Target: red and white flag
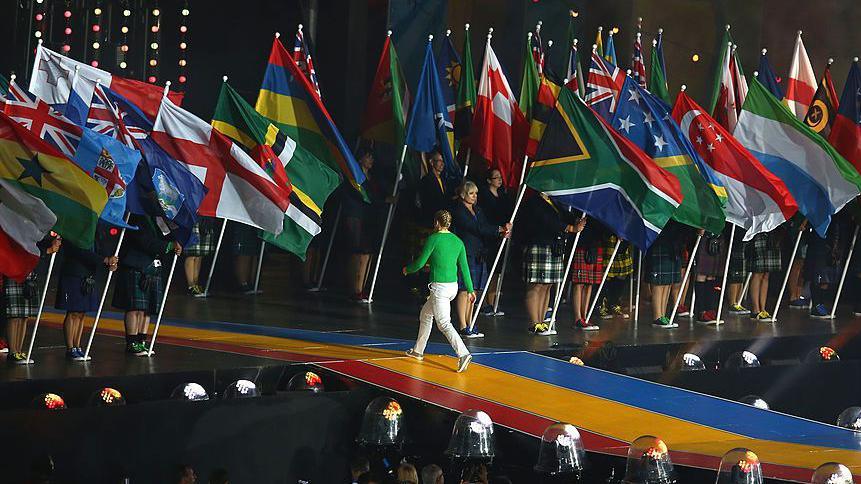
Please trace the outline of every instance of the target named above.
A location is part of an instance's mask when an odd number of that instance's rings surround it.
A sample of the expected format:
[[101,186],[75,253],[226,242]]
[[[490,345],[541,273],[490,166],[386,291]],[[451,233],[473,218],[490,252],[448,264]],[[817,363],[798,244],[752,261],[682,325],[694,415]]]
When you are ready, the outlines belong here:
[[736,46],[729,42],[724,46],[725,50],[721,72],[719,95],[712,114],[717,121],[730,133],[734,132],[742,106],[747,95],[748,87],[746,79],[740,68],[736,55]]
[[816,91],[818,82],[804,46],[801,36],[801,31],[799,31],[797,36],[788,78],[784,102],[799,120],[804,120]]
[[473,151],[487,160],[489,169],[499,169],[506,187],[517,187],[520,183],[529,129],[529,125],[523,113],[520,109],[488,39],[479,85],[471,133]]
[[49,232],[57,220],[56,216],[41,200],[6,180],[0,180],[0,274],[15,280],[23,280],[39,263],[40,250],[37,245]]
[[229,138],[195,115],[177,106],[167,98],[163,98],[151,135],[154,140],[170,155],[184,164],[209,189],[198,210],[200,215],[224,218],[247,224],[278,235],[282,230],[284,215],[289,205],[290,188],[279,184],[256,162]]

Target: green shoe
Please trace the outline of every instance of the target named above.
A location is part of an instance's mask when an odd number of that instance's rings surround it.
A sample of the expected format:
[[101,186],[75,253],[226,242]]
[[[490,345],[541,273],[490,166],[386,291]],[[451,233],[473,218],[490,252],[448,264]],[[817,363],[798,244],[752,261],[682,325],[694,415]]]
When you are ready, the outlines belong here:
[[677,328],[679,324],[671,323],[669,319],[665,316],[661,316],[661,317],[655,320],[652,324],[653,327],[668,329]]

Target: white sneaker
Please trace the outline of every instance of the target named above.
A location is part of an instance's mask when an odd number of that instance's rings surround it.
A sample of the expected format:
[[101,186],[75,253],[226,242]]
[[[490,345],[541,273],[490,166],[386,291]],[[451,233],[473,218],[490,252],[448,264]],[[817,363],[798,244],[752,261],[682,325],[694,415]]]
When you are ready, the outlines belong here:
[[405,352],[406,356],[413,358],[419,361],[423,361],[423,354],[416,352],[412,347]]
[[465,371],[469,365],[472,359],[472,354],[468,354],[458,358],[458,367],[457,372],[459,373]]

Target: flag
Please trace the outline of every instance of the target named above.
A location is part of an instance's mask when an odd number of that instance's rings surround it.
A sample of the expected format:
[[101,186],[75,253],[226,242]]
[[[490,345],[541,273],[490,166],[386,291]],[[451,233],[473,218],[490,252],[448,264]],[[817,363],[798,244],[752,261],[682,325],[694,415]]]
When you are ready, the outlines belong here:
[[[709,103],[709,112],[714,116],[722,90],[731,88],[732,82],[727,86],[725,83],[725,78],[729,79],[728,75],[724,72],[728,63],[727,56],[731,54],[732,39],[729,30],[731,26],[727,25],[719,45],[717,61],[713,78],[712,86],[712,93]],[[661,67],[665,67],[664,63]]]
[[0,178],[41,200],[58,217],[53,229],[71,243],[81,247],[92,247],[99,215],[107,202],[107,193],[103,187],[69,159],[5,114],[0,114]]
[[303,146],[346,178],[354,189],[360,192],[367,201],[367,196],[361,186],[365,179],[364,174],[310,81],[305,77],[277,37],[273,41],[272,48],[262,84],[255,107],[258,112],[273,122],[283,133]]
[[797,204],[783,181],[769,171],[722,126],[712,118],[683,91],[678,94],[671,116],[680,126],[682,132],[726,190],[727,197],[725,207],[726,220],[745,229],[744,240],[749,240],[759,233],[769,232],[797,213]]
[[612,119],[612,115],[615,111],[622,87],[625,81],[625,73],[613,64],[608,64],[597,52],[593,50],[587,85],[587,93],[584,101],[605,119]]
[[541,78],[539,85],[537,96],[532,110],[533,114],[530,124],[529,135],[527,141],[526,155],[531,158],[535,155],[539,143],[546,128],[546,124],[552,112],[555,108],[556,103],[561,87],[550,79],[551,76],[546,75]]
[[736,46],[729,42],[725,45],[722,58],[723,62],[720,73],[721,75],[718,87],[718,97],[712,112],[712,116],[731,133],[734,131],[748,88],[746,79],[735,54]]
[[198,210],[200,215],[224,218],[243,223],[278,234],[282,231],[284,214],[289,204],[289,194],[283,186],[278,185],[266,171],[227,137],[199,118],[164,98],[153,128],[152,137],[170,156],[184,163],[204,184],[208,190]]
[[532,42],[533,34],[529,31],[523,55],[523,72],[521,82],[521,89],[519,99],[519,105],[528,123],[532,120],[532,108],[537,96],[540,80],[538,68],[532,52]]
[[832,215],[859,194],[861,175],[823,138],[811,130],[778,100],[758,81],[754,79],[734,135],[770,171],[784,181],[797,203],[799,211],[803,214],[821,237],[825,236]]
[[[66,105],[70,99],[70,93],[74,92],[80,99],[85,107],[90,105],[96,82],[127,98],[141,109],[151,121],[156,117],[163,94],[163,88],[152,84],[120,77],[86,63],[79,62],[39,45],[37,50],[28,90],[35,95],[51,105]],[[181,104],[184,94],[172,91],[167,95],[176,104]]]
[[830,142],[840,154],[853,164],[856,170],[861,171],[861,71],[856,57],[850,68],[839,104],[839,109],[833,123],[829,137]]
[[786,87],[786,92],[784,101],[791,112],[795,114],[798,119],[803,120],[806,115],[815,93],[817,84],[817,80],[809,59],[801,37],[802,32],[798,31]]
[[778,100],[783,99],[784,95],[777,78],[767,58],[767,49],[762,49],[761,53],[756,77]]
[[540,20],[536,26],[534,34],[529,36],[529,47],[531,51],[534,63],[539,77],[544,76],[545,58],[545,53],[540,35],[542,22]]
[[488,39],[480,78],[471,138],[474,151],[488,161],[488,169],[499,169],[506,187],[515,187],[520,184],[529,125],[515,99],[508,82]]
[[823,137],[828,138],[834,120],[838,110],[839,103],[830,72],[831,63],[832,59],[829,60],[812,101],[810,106],[804,118],[805,124]]
[[650,65],[650,77],[648,85],[650,91],[662,100],[669,105],[671,102],[668,87],[667,75],[664,58],[662,34],[663,29],[658,29],[658,33],[656,38],[652,42]]
[[566,87],[577,92],[581,99],[585,97],[585,80],[583,77],[582,68],[579,60],[577,44],[579,43],[575,38],[570,45],[569,55],[567,64],[566,75],[567,82]]
[[614,42],[614,33],[612,29],[608,32],[608,37],[604,55],[603,56],[604,60],[608,62],[613,65],[618,65],[615,49]]
[[630,241],[642,250],[647,250],[682,201],[679,182],[673,175],[662,169],[632,143],[614,131],[569,90],[563,89],[560,93],[557,105],[550,119],[526,181],[527,185],[552,197],[563,204],[574,207],[597,219],[624,239]]
[[593,48],[593,51],[597,52],[598,55],[603,58],[604,57],[604,53],[602,37],[602,30],[603,28],[599,26],[597,30],[596,39],[595,44]]
[[469,25],[467,23],[464,35],[463,58],[463,63],[461,69],[461,78],[458,85],[456,110],[454,120],[455,139],[462,140],[470,135],[474,107],[476,103],[476,84],[472,59]]
[[362,121],[361,137],[365,139],[379,141],[399,147],[404,144],[405,124],[405,117],[409,104],[409,95],[394,44],[390,41],[392,36],[388,35],[384,43],[383,50],[371,88]]
[[10,82],[6,77],[1,74],[0,75],[0,96],[5,97],[8,91],[9,86]]
[[41,252],[37,245],[50,231],[57,221],[57,216],[37,197],[28,193],[14,182],[0,178],[0,275],[22,282],[38,265]]
[[638,85],[634,79],[626,77],[619,103],[611,124],[613,128],[653,159],[655,164],[669,172],[678,179],[684,199],[673,215],[673,219],[681,223],[716,234],[722,232],[725,221],[721,200],[726,198],[725,189],[698,155],[678,126],[670,117],[669,108],[659,99]]
[[442,44],[438,60],[438,68],[439,78],[442,84],[442,92],[448,114],[449,120],[455,120],[456,100],[458,90],[462,75],[462,65],[461,60],[452,43],[449,29],[447,32]]
[[[121,95],[101,86],[96,87],[90,118],[94,117],[93,108],[100,101],[108,108],[103,114],[111,116],[115,126],[112,136],[139,150],[143,157],[132,183],[127,185],[129,192],[126,209],[133,214],[161,217],[170,229],[172,238],[183,246],[193,243],[193,227],[197,220],[197,213],[207,191],[202,182],[183,164],[173,158],[150,137],[154,125],[139,108]],[[100,91],[104,100],[98,101]],[[154,197],[156,204],[148,202]],[[156,196],[150,197],[150,192]]]
[[427,44],[424,63],[412,109],[407,127],[406,140],[406,145],[418,151],[425,153],[438,150],[443,157],[445,163],[444,178],[448,180],[458,180],[462,178],[462,171],[454,160],[453,126],[449,118],[442,91],[440,80],[438,76],[432,50],[432,43],[429,39]]
[[645,66],[643,58],[641,40],[641,33],[637,31],[632,58],[632,74],[642,88],[646,88],[647,79],[646,74]]
[[276,126],[259,114],[233,89],[225,82],[222,86],[213,117],[213,126],[226,135],[249,150],[253,158],[262,166],[273,172],[278,168],[286,174],[284,181],[290,188],[290,203],[284,215],[284,230],[278,235],[263,233],[264,240],[292,253],[304,260],[307,248],[313,237],[320,233],[322,222],[322,209],[327,199],[340,183],[339,175],[308,151],[278,130]]
[[294,44],[293,59],[299,69],[305,76],[314,88],[318,97],[322,98],[321,92],[310,52],[304,37],[301,23],[298,27]]
[[68,158],[73,158],[82,137],[82,128],[55,110],[47,103],[19,86],[14,82],[10,82],[8,96],[4,110],[6,114],[52,146],[57,149]]

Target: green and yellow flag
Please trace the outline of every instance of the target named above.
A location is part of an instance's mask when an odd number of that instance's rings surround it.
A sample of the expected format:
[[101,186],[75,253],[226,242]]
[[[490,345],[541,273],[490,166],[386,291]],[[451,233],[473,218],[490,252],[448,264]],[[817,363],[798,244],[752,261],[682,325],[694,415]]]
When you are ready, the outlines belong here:
[[390,144],[399,148],[403,146],[405,131],[405,114],[409,105],[409,95],[396,51],[390,33],[386,38],[381,56],[368,98],[365,111],[362,119],[361,138],[368,140],[374,140]]

